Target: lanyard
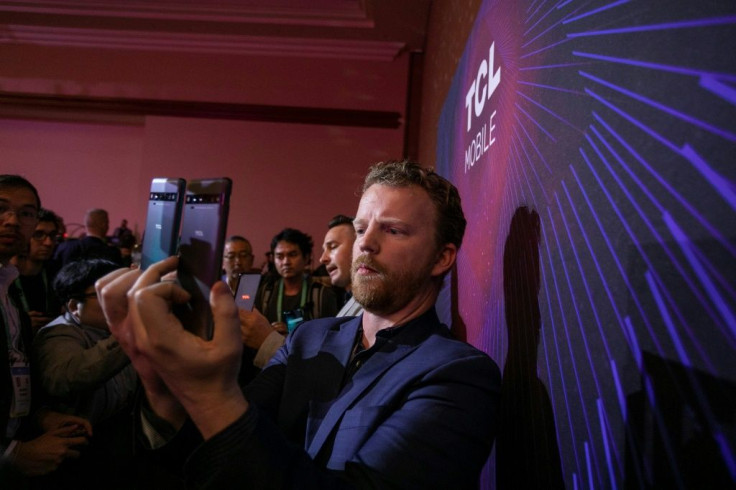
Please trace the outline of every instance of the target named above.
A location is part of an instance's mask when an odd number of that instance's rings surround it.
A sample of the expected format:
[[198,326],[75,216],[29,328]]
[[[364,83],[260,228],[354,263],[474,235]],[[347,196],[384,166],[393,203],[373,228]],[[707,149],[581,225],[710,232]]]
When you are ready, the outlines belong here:
[[[28,302],[24,291],[22,285],[21,281],[20,276],[14,281],[19,291],[19,297],[24,311],[29,312],[30,310]],[[45,314],[50,309],[49,306],[48,282],[45,269],[41,269],[41,274],[44,288],[45,304]]]
[[[282,322],[282,307],[283,303],[284,289],[283,278],[279,280],[279,287],[277,299],[277,312],[278,322]],[[300,308],[303,308],[306,303],[307,291],[307,281],[304,277],[301,289],[301,293]]]

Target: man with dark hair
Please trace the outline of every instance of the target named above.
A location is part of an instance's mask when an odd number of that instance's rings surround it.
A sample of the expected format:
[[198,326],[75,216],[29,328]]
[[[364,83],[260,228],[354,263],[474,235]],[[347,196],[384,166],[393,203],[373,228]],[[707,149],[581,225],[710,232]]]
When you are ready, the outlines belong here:
[[232,235],[226,239],[224,247],[223,258],[223,268],[225,273],[223,279],[234,293],[238,285],[239,275],[246,273],[258,273],[259,271],[253,269],[253,262],[254,258],[251,244],[245,237],[238,235]]
[[[328,222],[328,229],[323,242],[323,251],[320,261],[324,266],[329,276],[330,284],[342,291],[351,292],[351,278],[352,248],[356,237],[353,225],[353,218],[343,215],[337,215]],[[276,352],[285,342],[284,336],[269,326],[268,320],[258,311],[249,312],[245,311],[239,311],[242,339],[245,346],[256,351],[253,362],[256,367],[263,368]],[[362,312],[362,307],[351,294],[349,299],[343,305],[336,317],[355,316]]]
[[256,308],[269,320],[274,328],[285,334],[290,331],[303,321],[319,318],[333,316],[337,313],[337,299],[332,289],[309,277],[306,271],[311,262],[313,243],[311,236],[293,228],[285,228],[272,239],[271,245],[276,269],[280,277],[274,282],[264,281],[258,291],[255,301]]
[[121,266],[124,265],[120,251],[117,247],[109,245],[107,241],[107,233],[109,230],[109,219],[107,211],[103,209],[91,209],[86,212],[84,220],[85,226],[85,236],[77,240],[69,240],[62,243],[57,249],[54,258],[60,268],[68,263],[75,260],[93,258],[101,258],[109,260]]
[[28,250],[13,257],[13,263],[18,269],[20,274],[14,283],[18,289],[21,306],[30,315],[33,334],[50,321],[61,312],[61,305],[52,287],[52,283],[55,273],[51,260],[56,246],[59,241],[58,216],[50,210],[40,209],[38,216],[38,222],[31,238]]
[[352,250],[356,235],[353,223],[354,218],[343,215],[337,215],[331,219],[328,225],[328,231],[324,238],[320,261],[325,267],[329,275],[332,286],[344,290],[347,296],[337,316],[356,316],[362,312],[362,307],[355,299],[352,294],[351,268],[352,260]]
[[[131,460],[133,453],[132,440],[129,436],[134,426],[129,414],[137,384],[137,376],[127,356],[109,330],[94,288],[95,280],[119,268],[117,264],[104,259],[84,259],[71,262],[60,270],[54,281],[54,287],[65,306],[65,312],[39,331],[33,342],[34,369],[46,405],[56,410],[84,417],[91,422],[95,435],[83,452],[80,460],[71,466],[65,465],[55,477],[63,488],[93,488],[109,484],[115,467],[125,467],[125,460]],[[121,473],[117,478],[127,477]]]
[[81,431],[91,434],[91,426],[88,421],[76,416],[65,415],[45,409],[36,409],[31,396],[32,382],[30,348],[32,339],[31,325],[27,314],[18,307],[20,303],[17,291],[13,284],[18,275],[18,269],[10,263],[11,258],[27,249],[29,241],[37,225],[40,206],[40,199],[34,185],[18,175],[0,175],[0,320],[3,332],[0,336],[0,432],[0,479],[10,487],[23,485],[26,477],[46,474],[56,469],[64,459],[78,457],[79,453],[76,447],[87,443],[86,437],[74,434]]
[[496,430],[500,384],[499,368],[488,356],[469,345],[452,338],[448,328],[440,323],[434,307],[444,276],[453,268],[466,224],[456,187],[440,176],[411,162],[390,162],[374,165],[367,177],[354,224],[357,236],[353,249],[352,287],[355,297],[365,308],[361,317],[314,320],[297,328],[259,376],[242,392],[237,385],[236,374],[241,349],[236,307],[225,285],[216,285],[210,293],[216,325],[213,339],[206,343],[186,330],[171,313],[172,304],[186,298],[175,285],[161,283],[161,277],[176,268],[176,257],[165,260],[144,271],[109,276],[100,282],[103,305],[114,332],[133,356],[132,360],[148,389],[151,410],[176,427],[181,426],[189,415],[205,441],[187,461],[188,483],[197,488],[402,488],[477,489],[480,472],[491,451]]

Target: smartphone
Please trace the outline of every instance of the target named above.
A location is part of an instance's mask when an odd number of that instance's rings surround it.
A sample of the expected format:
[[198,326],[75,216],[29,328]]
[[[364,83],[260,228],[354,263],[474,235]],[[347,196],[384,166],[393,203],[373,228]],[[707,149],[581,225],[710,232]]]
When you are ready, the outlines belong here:
[[182,287],[190,293],[191,299],[186,305],[177,305],[174,310],[185,328],[206,339],[211,339],[213,330],[213,320],[209,300],[210,288],[220,279],[232,181],[228,178],[190,180],[186,186],[185,201],[181,225],[181,234],[178,253],[179,259],[177,278]]
[[291,311],[284,311],[282,315],[284,320],[286,323],[288,332],[290,333],[299,325],[304,322],[304,313],[301,307]]
[[186,182],[180,178],[154,178],[150,186],[146,224],[141,251],[141,269],[145,269],[154,263],[176,254],[178,243],[179,229]]
[[241,274],[235,294],[235,301],[238,308],[249,311],[253,310],[256,295],[260,284],[261,278],[261,274]]

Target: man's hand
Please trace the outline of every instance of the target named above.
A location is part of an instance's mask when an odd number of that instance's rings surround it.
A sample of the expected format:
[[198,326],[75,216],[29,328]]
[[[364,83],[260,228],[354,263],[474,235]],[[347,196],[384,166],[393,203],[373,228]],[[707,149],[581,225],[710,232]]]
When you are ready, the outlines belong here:
[[256,309],[249,311],[238,309],[240,324],[241,338],[243,344],[253,349],[259,349],[266,339],[274,330],[267,318]]
[[176,269],[178,259],[173,257],[150,266],[145,272],[133,271],[116,277],[101,288],[103,307],[112,331],[140,374],[148,396],[151,390],[155,400],[148,399],[152,407],[159,415],[171,421],[156,403],[161,399],[172,400],[165,395],[170,393],[187,411],[205,439],[224,429],[244,413],[248,406],[237,383],[237,377],[242,349],[237,311],[232,295],[226,284],[219,282],[213,286],[210,297],[214,320],[214,334],[212,340],[208,341],[187,331],[172,311],[173,304],[183,303],[189,299],[189,294],[174,282],[162,282],[161,278]]
[[[142,279],[143,271],[136,269],[120,269],[109,274],[98,280],[95,285],[101,305],[111,332],[131,361],[141,381],[150,407],[161,417],[177,428],[182,425],[186,417],[183,408],[169,390],[148,359],[140,350],[137,345],[133,319],[129,313],[129,303],[132,299],[135,287],[138,281]],[[149,282],[156,279],[148,278]]]
[[75,425],[49,431],[37,438],[26,442],[19,442],[13,457],[13,464],[24,474],[28,476],[37,476],[46,474],[56,470],[63,461],[68,458],[75,459],[79,457],[79,451],[73,448],[89,443],[84,435],[76,435],[80,428]]
[[86,419],[76,416],[53,411],[45,409],[38,410],[37,420],[38,424],[44,432],[51,431],[62,428],[67,428],[74,425],[80,432],[84,432],[88,436],[92,436],[92,424]]

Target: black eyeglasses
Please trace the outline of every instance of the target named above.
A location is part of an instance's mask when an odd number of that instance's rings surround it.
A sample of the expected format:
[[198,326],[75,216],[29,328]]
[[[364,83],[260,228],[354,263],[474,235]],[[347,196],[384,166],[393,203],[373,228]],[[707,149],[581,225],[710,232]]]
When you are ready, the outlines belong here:
[[57,242],[61,239],[61,235],[56,232],[46,232],[42,230],[35,230],[31,236],[31,238],[37,241],[41,242],[48,238],[52,240],[53,242]]

